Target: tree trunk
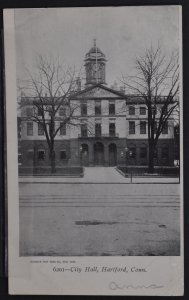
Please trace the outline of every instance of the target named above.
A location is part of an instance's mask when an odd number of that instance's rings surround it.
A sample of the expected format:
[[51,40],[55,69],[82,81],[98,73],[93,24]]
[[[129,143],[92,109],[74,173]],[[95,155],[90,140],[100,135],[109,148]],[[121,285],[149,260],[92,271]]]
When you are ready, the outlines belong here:
[[154,152],[155,146],[153,141],[149,141],[149,153],[148,168],[148,173],[149,173],[153,174],[154,172]]
[[52,174],[57,172],[56,171],[55,156],[54,145],[51,145],[50,150],[50,156],[51,168],[51,172]]

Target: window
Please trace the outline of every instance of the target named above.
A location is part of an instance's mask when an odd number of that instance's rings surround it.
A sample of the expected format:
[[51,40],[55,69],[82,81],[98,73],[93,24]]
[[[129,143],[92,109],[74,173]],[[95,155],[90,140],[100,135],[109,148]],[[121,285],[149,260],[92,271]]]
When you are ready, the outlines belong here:
[[66,124],[65,124],[61,122],[60,125],[60,135],[66,135]]
[[109,123],[109,135],[112,137],[114,137],[116,133],[116,130],[115,123]]
[[131,158],[135,158],[136,156],[136,148],[134,147],[129,147],[129,157]]
[[59,116],[65,116],[66,114],[66,108],[62,108],[62,106],[59,110]]
[[140,134],[146,134],[146,121],[140,121]]
[[66,150],[60,150],[60,159],[62,160],[67,159],[67,154]]
[[27,152],[27,159],[29,160],[33,160],[34,154],[34,150],[33,149],[29,149]]
[[146,158],[147,156],[147,148],[145,147],[141,147],[140,150],[140,158]]
[[129,134],[135,134],[135,122],[134,121],[130,121],[129,124]]
[[100,135],[101,137],[101,124],[100,123],[96,123],[95,126],[95,136],[99,137]]
[[96,100],[95,103],[95,115],[101,115],[101,101]]
[[157,115],[157,107],[154,105],[152,105],[151,107],[152,115],[154,115],[152,116]]
[[135,115],[135,107],[134,106],[130,106],[129,109],[129,115]]
[[87,124],[81,124],[81,136],[83,137],[87,137],[88,135]]
[[114,115],[115,113],[115,103],[111,102],[109,102],[109,113],[110,115]]
[[165,145],[162,149],[162,158],[167,159],[168,159],[169,154],[168,151],[168,147],[166,146]]
[[168,134],[168,123],[167,121],[164,125],[162,132],[162,134]]
[[38,160],[45,160],[45,150],[38,150]]
[[146,107],[140,107],[140,115],[146,115]]
[[44,135],[44,130],[42,124],[39,123],[38,126],[38,135],[40,136]]
[[42,115],[42,111],[38,106],[37,111],[37,115],[40,116]]
[[29,136],[33,136],[33,122],[27,122],[27,135]]
[[168,111],[168,107],[164,106],[163,105],[161,109],[163,114],[166,115],[167,115]]
[[81,104],[81,115],[87,115],[87,103],[83,102]]
[[29,107],[27,107],[26,110],[26,115],[31,117],[32,115],[33,117],[33,108]]

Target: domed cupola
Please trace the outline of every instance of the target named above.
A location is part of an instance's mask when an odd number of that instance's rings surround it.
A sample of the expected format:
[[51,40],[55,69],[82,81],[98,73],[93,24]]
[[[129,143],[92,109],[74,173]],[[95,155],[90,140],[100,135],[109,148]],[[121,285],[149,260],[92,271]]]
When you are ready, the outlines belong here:
[[85,56],[85,60],[86,80],[86,85],[99,83],[101,84],[105,84],[105,66],[106,60],[105,56],[101,50],[96,46],[96,39],[94,39],[94,44],[93,46]]

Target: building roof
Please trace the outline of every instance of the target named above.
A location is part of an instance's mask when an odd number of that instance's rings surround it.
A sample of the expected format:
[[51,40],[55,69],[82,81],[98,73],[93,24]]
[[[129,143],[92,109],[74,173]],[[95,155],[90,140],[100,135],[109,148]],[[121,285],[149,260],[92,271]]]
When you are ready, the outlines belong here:
[[[125,102],[129,105],[141,104],[145,104],[145,100],[141,95],[127,94],[124,93],[120,91],[118,91],[108,87],[101,84],[95,84],[82,90],[75,93],[71,96],[71,99],[75,100],[90,99],[117,99],[122,99],[127,101]],[[158,98],[157,104],[161,104],[165,101],[166,97],[167,96],[163,96]]]
[[94,46],[89,50],[90,51],[86,54],[95,53],[99,53],[105,56],[104,54],[98,47]]
[[96,39],[94,39],[94,43],[90,50],[86,53],[85,58],[86,56],[86,59],[91,57],[91,54],[100,54],[101,58],[105,58],[105,56],[103,52],[96,46]]
[[[74,91],[70,97],[70,100],[95,100],[93,99],[100,100],[104,100],[102,99],[111,100],[125,100],[127,105],[134,105],[141,104],[146,105],[145,100],[142,96],[138,95],[130,94],[124,94],[123,92],[112,89],[99,83],[97,84],[92,84],[88,87],[80,91],[75,92]],[[39,100],[38,99],[37,97],[23,97],[22,100],[22,104],[26,105],[30,103],[31,104],[35,101]],[[157,104],[162,104],[165,100],[166,96],[163,96],[158,98]],[[46,100],[46,101],[48,105],[48,98],[46,97],[45,96]],[[176,100],[172,102],[173,104]],[[45,105],[45,100],[44,103]]]
[[78,99],[79,100],[85,96],[88,99],[93,98],[91,99],[97,98],[101,99],[106,98],[113,98],[118,99],[123,98],[121,99],[126,99],[126,95],[116,90],[114,90],[103,85],[99,83],[95,84],[92,84],[88,87],[82,90],[75,93],[71,96],[71,99],[76,100]]

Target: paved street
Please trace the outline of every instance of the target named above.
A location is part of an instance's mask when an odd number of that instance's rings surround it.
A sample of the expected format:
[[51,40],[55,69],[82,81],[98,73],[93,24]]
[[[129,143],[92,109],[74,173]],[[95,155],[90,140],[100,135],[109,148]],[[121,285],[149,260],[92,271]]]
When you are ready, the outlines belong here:
[[49,183],[36,183],[20,182],[20,255],[59,255],[66,256],[93,255],[97,256],[102,255],[106,256],[111,255],[179,255],[179,184],[119,184],[115,182],[112,184],[83,184],[57,183],[53,182]]

